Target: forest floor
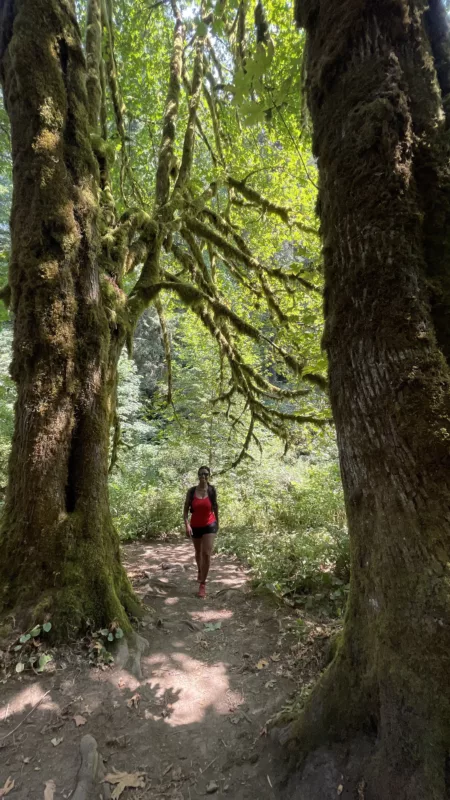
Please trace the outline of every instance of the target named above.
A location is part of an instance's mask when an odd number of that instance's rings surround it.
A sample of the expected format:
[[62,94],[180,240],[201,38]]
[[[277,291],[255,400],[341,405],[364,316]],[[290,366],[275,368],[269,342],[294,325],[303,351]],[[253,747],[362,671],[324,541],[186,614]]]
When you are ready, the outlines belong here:
[[[315,678],[323,666],[330,636],[337,625],[323,617],[303,614],[274,602],[268,595],[256,595],[250,587],[250,573],[231,556],[215,555],[208,583],[208,599],[196,599],[196,571],[191,543],[177,541],[128,545],[123,548],[125,565],[135,588],[145,605],[145,614],[138,631],[149,643],[141,658],[142,675],[120,666],[120,657],[112,667],[89,667],[86,648],[77,645],[54,654],[54,660],[43,675],[27,672],[5,676],[0,689],[0,788],[14,784],[7,796],[11,800],[48,800],[120,797],[125,800],[153,799],[192,800],[210,795],[238,800],[271,800],[281,796],[279,747],[267,731],[267,721]],[[94,793],[83,793],[80,771],[80,742],[87,733],[95,737],[107,777],[116,770],[132,777],[138,787],[121,789],[121,783],[98,783]],[[332,795],[339,794],[339,775]]]

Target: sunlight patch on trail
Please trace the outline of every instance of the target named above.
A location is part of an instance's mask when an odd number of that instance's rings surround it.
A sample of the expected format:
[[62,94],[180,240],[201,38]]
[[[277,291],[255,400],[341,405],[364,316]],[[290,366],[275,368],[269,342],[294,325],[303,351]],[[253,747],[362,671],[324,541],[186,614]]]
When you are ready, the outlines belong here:
[[205,623],[210,622],[228,619],[232,618],[234,615],[232,611],[224,609],[218,610],[214,610],[209,610],[188,612],[191,618],[196,621],[205,622]]
[[[28,710],[40,701],[40,700],[46,693],[40,684],[36,683],[19,691],[17,695],[5,705],[0,707],[0,722],[4,722],[9,719],[14,715]],[[47,699],[40,703],[39,708],[56,712],[59,711],[59,705],[51,700],[49,695]]]
[[222,662],[208,664],[181,653],[175,653],[168,657],[161,653],[145,659],[147,665],[157,667],[145,684],[154,690],[156,698],[164,698],[169,692],[176,696],[176,701],[170,704],[170,714],[164,721],[170,728],[202,722],[207,710],[212,708],[218,715],[227,715],[230,710],[230,704],[236,707],[242,703],[242,696],[230,688],[226,665]]

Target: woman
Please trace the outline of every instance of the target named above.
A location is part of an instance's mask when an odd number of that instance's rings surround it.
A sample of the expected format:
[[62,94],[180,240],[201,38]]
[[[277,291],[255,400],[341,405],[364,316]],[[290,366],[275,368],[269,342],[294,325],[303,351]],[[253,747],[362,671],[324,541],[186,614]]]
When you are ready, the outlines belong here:
[[[209,570],[214,543],[214,537],[218,530],[219,520],[217,497],[215,487],[209,484],[210,469],[206,466],[201,466],[198,471],[199,484],[188,490],[184,506],[184,519],[187,536],[192,538],[194,544],[196,561],[198,568],[198,574],[199,590],[197,596],[201,598],[206,598],[206,581]],[[191,515],[190,523],[188,516],[190,511]]]

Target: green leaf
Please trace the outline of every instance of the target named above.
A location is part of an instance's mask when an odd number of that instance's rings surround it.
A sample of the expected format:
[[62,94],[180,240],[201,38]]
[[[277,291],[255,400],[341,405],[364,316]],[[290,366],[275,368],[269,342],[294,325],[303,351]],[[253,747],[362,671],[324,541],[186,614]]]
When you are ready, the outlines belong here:
[[123,631],[121,628],[117,628],[115,632],[115,635],[116,639],[121,639],[124,635]]
[[34,638],[35,637],[39,636],[41,630],[41,626],[39,625],[37,625],[31,630],[29,635]]
[[47,664],[54,659],[53,658],[50,654],[43,654],[39,657],[38,668],[37,672],[42,672]]
[[49,622],[45,622],[42,627],[44,632],[48,633],[51,629],[52,628],[52,624]]
[[22,649],[22,645],[20,644],[18,645],[17,645],[12,649],[16,652],[20,651]]
[[202,21],[198,23],[197,28],[197,35],[202,38],[206,36],[208,30],[208,26]]
[[19,638],[19,642],[23,644],[24,643],[25,643],[31,638],[31,634],[24,634]]
[[20,673],[24,671],[25,667],[25,666],[22,662],[18,662],[16,665],[15,669],[16,673]]
[[109,633],[109,630],[105,628],[100,630],[100,634],[105,637],[107,637]]
[[110,632],[108,635],[108,641],[113,641],[114,639],[114,634]]
[[216,630],[221,628],[222,623],[223,622],[219,621],[218,622],[212,623],[211,622],[205,623],[205,630],[212,631]]

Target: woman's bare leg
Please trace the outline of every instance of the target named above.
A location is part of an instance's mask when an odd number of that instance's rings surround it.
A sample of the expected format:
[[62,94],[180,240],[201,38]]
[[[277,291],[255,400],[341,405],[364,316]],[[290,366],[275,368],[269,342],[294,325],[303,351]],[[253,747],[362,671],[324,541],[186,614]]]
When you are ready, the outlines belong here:
[[212,553],[214,546],[215,534],[204,534],[201,538],[201,555],[200,578],[200,583],[205,583],[207,578],[210,566]]
[[192,539],[195,551],[195,559],[197,564],[198,570],[198,575],[197,579],[200,580],[201,578],[202,553],[202,538]]

